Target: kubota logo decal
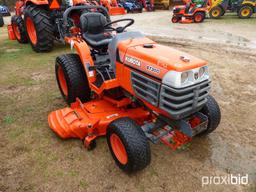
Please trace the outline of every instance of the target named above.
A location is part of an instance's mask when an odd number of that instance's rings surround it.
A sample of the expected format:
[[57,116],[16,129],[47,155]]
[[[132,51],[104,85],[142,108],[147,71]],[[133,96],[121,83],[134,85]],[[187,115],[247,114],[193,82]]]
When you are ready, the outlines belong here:
[[125,61],[129,63],[140,67],[141,66],[141,62],[138,60],[134,58],[127,56],[125,57]]
[[160,73],[160,69],[158,69],[148,65],[147,68],[147,70],[152,72],[155,73],[159,74]]

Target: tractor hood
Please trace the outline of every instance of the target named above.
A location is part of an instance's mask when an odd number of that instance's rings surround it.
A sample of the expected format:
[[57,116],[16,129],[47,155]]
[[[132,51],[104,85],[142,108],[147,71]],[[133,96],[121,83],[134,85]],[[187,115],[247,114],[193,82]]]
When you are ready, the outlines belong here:
[[165,46],[157,44],[149,39],[145,38],[135,39],[122,42],[119,44],[120,52],[121,50],[120,56],[123,63],[146,73],[154,75],[158,75],[158,77],[162,79],[162,78],[167,72],[172,71],[182,72],[198,68],[207,64],[207,62],[198,58],[181,51]]

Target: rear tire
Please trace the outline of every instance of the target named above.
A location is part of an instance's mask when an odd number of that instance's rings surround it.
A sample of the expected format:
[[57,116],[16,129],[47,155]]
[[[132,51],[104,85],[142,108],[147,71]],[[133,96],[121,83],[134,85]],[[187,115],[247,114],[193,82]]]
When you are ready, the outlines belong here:
[[14,34],[18,42],[22,44],[28,43],[28,40],[26,32],[26,28],[22,17],[20,16],[15,16],[17,15],[13,16],[12,15],[11,22]]
[[65,101],[69,104],[70,104],[76,101],[76,98],[78,98],[83,102],[89,101],[91,92],[86,74],[80,59],[78,55],[76,54],[66,54],[68,55],[63,55],[56,58],[55,71],[57,82],[61,93]]
[[211,96],[209,95],[207,98],[207,102],[200,112],[207,116],[208,118],[208,126],[206,131],[201,134],[208,134],[214,131],[218,126],[221,120],[221,112],[218,104],[215,99]]
[[224,15],[225,12],[224,12],[220,6],[215,6],[217,7],[213,7],[210,11],[209,14],[210,18],[214,19],[218,19],[223,15]]
[[131,119],[126,117],[127,118],[121,118],[114,121],[109,125],[107,132],[107,140],[110,151],[117,165],[124,171],[129,173],[138,171],[143,169],[150,164],[151,159],[151,155],[150,146],[144,133],[138,124]]
[[198,12],[194,14],[194,22],[197,23],[202,23],[204,21],[205,17],[205,13],[201,12]]
[[0,13],[0,27],[3,27],[4,25],[3,15]]
[[24,18],[26,26],[26,30],[28,35],[28,39],[29,39],[31,44],[34,51],[39,52],[48,52],[52,50],[53,49],[54,37],[54,26],[52,23],[48,12],[42,8],[35,6],[28,6],[25,10]]
[[247,5],[243,6],[238,10],[238,15],[240,19],[247,19],[251,17],[253,13],[253,9],[251,7]]

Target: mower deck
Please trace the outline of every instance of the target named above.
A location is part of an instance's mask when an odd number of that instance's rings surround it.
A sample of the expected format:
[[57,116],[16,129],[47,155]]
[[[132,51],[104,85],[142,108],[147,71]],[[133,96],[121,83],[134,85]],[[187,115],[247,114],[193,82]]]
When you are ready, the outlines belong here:
[[129,117],[135,120],[138,124],[142,124],[144,120],[149,117],[150,113],[142,108],[137,108],[127,109],[121,106],[130,103],[127,99],[122,100],[114,104],[106,99],[98,99],[82,104],[80,100],[78,100],[69,107],[58,110],[50,113],[48,117],[49,127],[63,139],[72,138],[86,139],[87,141],[95,139],[96,137],[106,135],[106,130],[108,125],[114,120],[118,118],[125,117]]

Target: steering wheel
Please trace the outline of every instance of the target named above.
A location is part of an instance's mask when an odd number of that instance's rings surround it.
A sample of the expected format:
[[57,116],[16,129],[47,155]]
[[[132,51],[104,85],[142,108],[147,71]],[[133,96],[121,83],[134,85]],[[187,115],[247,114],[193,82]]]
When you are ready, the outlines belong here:
[[[124,32],[125,29],[133,24],[134,24],[134,19],[120,19],[115,21],[107,23],[104,27],[104,28],[109,29],[113,31],[117,31],[115,32],[120,33]],[[125,26],[121,27],[122,26],[115,28],[111,27],[111,25],[117,23],[122,22],[124,21],[129,21]]]

